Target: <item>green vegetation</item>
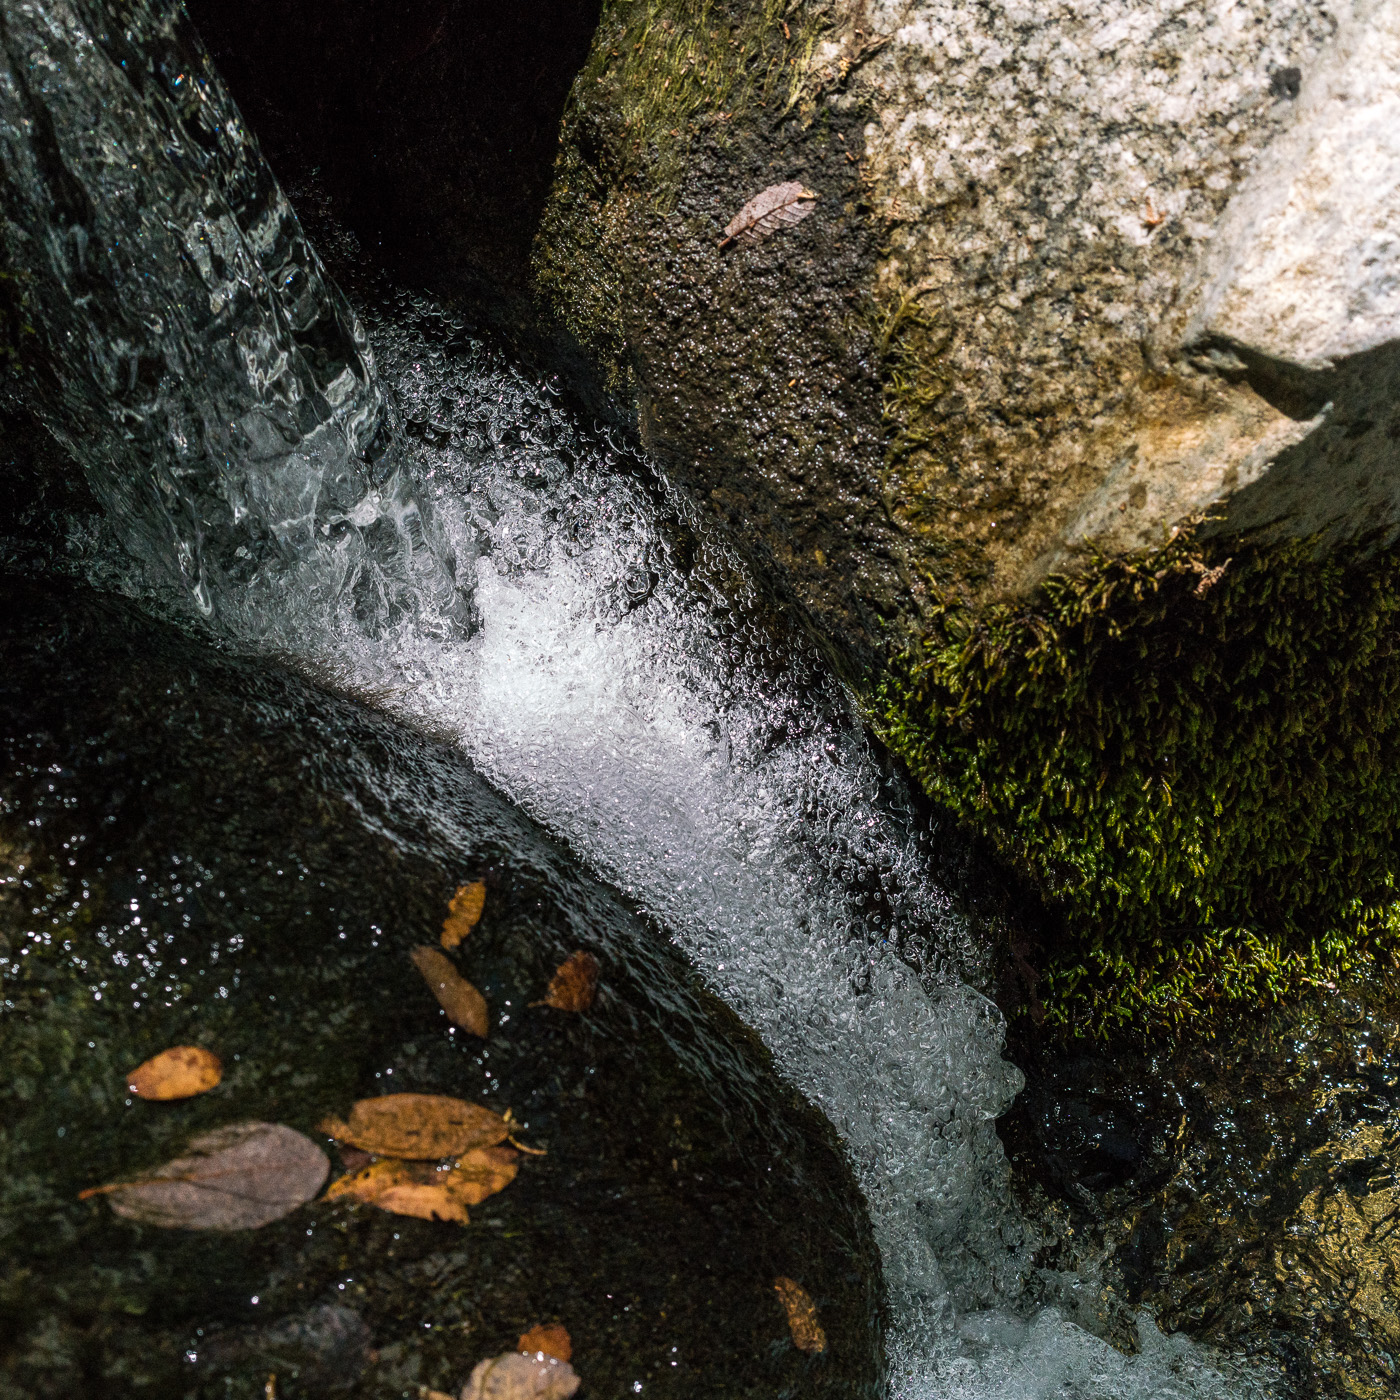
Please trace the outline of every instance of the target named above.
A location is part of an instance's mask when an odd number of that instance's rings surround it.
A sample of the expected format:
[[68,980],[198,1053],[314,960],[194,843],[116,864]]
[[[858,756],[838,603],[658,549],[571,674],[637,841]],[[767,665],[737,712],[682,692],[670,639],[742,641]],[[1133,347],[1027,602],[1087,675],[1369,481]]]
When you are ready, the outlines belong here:
[[1393,551],[1317,554],[1307,541],[1235,551],[1232,559],[1187,533],[1139,559],[1094,558],[1082,576],[1051,578],[1029,602],[973,611],[946,600],[935,609],[925,633],[900,653],[874,701],[876,727],[934,797],[994,840],[1001,853],[1032,878],[1061,919],[1062,933],[1040,970],[1048,1020],[1070,1034],[1196,1024],[1209,1009],[1279,1000],[1400,951],[1400,922],[1394,911],[1393,874],[1400,866],[1400,576]]
[[622,263],[630,242],[643,236],[640,221],[649,213],[669,213],[679,192],[691,139],[704,126],[726,134],[735,119],[759,104],[791,105],[799,97],[805,64],[816,38],[812,22],[783,17],[787,0],[761,0],[746,4],[711,0],[606,0],[588,60],[575,82],[564,120],[554,182],[534,248],[535,283],[575,336],[605,367],[609,390],[625,393],[629,387],[620,312],[624,295]]

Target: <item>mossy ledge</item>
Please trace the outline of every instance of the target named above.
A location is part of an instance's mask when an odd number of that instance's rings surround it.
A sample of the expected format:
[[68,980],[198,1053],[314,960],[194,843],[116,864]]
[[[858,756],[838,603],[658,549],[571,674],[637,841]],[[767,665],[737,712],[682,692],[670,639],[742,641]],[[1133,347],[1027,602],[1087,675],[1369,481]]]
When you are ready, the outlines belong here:
[[1400,858],[1400,571],[1394,551],[1368,553],[1362,546],[1321,558],[1308,540],[1263,548],[1206,542],[1185,530],[1165,547],[1136,558],[1093,558],[1082,575],[1049,579],[1029,601],[973,611],[947,602],[936,608],[922,637],[899,653],[873,699],[874,726],[937,801],[992,838],[1003,857],[1030,876],[1059,920],[1060,934],[1044,952],[1040,988],[1049,1025],[1069,1034],[1210,1027],[1202,1013],[1276,1002],[1376,962],[1394,963],[1400,943],[1393,885]]

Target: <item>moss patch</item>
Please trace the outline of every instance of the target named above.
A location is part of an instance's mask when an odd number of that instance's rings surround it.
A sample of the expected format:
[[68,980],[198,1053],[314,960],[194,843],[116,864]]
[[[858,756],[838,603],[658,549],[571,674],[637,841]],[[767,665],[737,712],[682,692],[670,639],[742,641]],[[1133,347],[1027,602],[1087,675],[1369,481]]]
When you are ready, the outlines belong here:
[[898,655],[873,704],[876,727],[934,797],[994,840],[1000,852],[1032,877],[1062,921],[1062,935],[1046,953],[1043,987],[1050,1022],[1073,1033],[1098,1033],[1118,1025],[1200,1024],[1211,1007],[1273,1001],[1400,949],[1400,929],[1391,908],[1400,824],[1400,577],[1393,552],[1316,557],[1307,542],[1224,552],[1185,533],[1163,548],[1136,559],[1094,558],[1082,576],[1053,578],[1027,603],[974,612],[947,599],[935,608],[921,637]]
[[609,390],[626,393],[631,387],[621,326],[622,280],[617,265],[636,215],[670,208],[680,187],[692,138],[702,130],[722,132],[753,106],[795,102],[815,34],[814,22],[785,16],[785,0],[741,4],[717,0],[607,0],[588,59],[576,82],[565,114],[554,182],[535,244],[533,267],[536,287],[561,315],[570,332],[603,364]]

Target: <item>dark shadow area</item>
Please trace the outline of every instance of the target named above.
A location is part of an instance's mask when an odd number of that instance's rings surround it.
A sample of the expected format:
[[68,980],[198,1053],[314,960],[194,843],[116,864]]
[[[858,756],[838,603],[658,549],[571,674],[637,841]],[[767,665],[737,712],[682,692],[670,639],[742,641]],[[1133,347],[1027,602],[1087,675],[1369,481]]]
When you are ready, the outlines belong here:
[[509,310],[526,288],[531,245],[548,190],[564,104],[598,21],[600,0],[544,0],[528,5],[497,5],[475,0],[345,0],[332,6],[296,0],[190,0],[186,8],[282,184],[292,189],[313,179],[329,198],[333,220],[355,234],[368,254],[398,279],[479,303],[487,315]]

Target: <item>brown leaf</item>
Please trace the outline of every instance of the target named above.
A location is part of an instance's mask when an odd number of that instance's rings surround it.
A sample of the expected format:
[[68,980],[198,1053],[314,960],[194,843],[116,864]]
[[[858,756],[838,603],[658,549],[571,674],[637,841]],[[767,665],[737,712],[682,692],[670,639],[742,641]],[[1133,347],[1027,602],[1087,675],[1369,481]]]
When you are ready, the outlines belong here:
[[150,1100],[171,1100],[187,1098],[211,1090],[221,1082],[223,1065],[217,1056],[200,1047],[179,1046],[170,1048],[147,1060],[128,1075],[128,1089],[139,1097]]
[[570,1335],[561,1323],[538,1324],[520,1337],[517,1347],[518,1351],[528,1355],[540,1353],[569,1363],[572,1358],[572,1345]]
[[549,985],[542,1004],[562,1011],[581,1012],[590,1009],[595,998],[599,971],[596,957],[585,951],[577,951],[558,967]]
[[360,1100],[352,1108],[349,1120],[327,1119],[317,1126],[334,1139],[379,1155],[413,1159],[438,1159],[461,1156],[474,1148],[492,1146],[505,1140],[511,1130],[504,1119],[488,1109],[449,1096],[405,1093]]
[[758,243],[784,225],[799,222],[810,214],[818,194],[807,189],[797,180],[770,186],[748,201],[726,227],[725,234],[719,245],[721,249],[731,242]]
[[489,1029],[489,1011],[486,1001],[478,989],[460,975],[450,960],[442,953],[429,947],[419,947],[412,950],[410,956],[436,998],[454,1024],[480,1037],[486,1037]]
[[827,1344],[826,1335],[820,1324],[816,1307],[809,1293],[792,1279],[779,1276],[773,1283],[786,1314],[793,1343],[800,1350],[811,1353],[824,1353]]
[[142,1179],[96,1187],[80,1193],[79,1200],[106,1193],[115,1214],[142,1223],[174,1228],[205,1229],[258,1228],[284,1216],[316,1195],[331,1167],[325,1153],[307,1137],[283,1125],[247,1121],[205,1133],[190,1142],[188,1154],[159,1167]]
[[519,1352],[511,1352],[477,1364],[462,1395],[462,1400],[568,1400],[579,1388],[581,1381],[568,1362],[550,1357],[527,1356]]
[[481,1202],[513,1181],[518,1172],[518,1154],[507,1146],[493,1146],[471,1150],[451,1166],[441,1167],[426,1163],[389,1159],[378,1160],[333,1182],[325,1194],[327,1200],[346,1197],[396,1214],[467,1223],[467,1207]]
[[449,914],[443,925],[441,936],[441,944],[444,949],[453,950],[464,940],[480,919],[484,906],[486,888],[483,882],[477,881],[458,888],[449,906]]

